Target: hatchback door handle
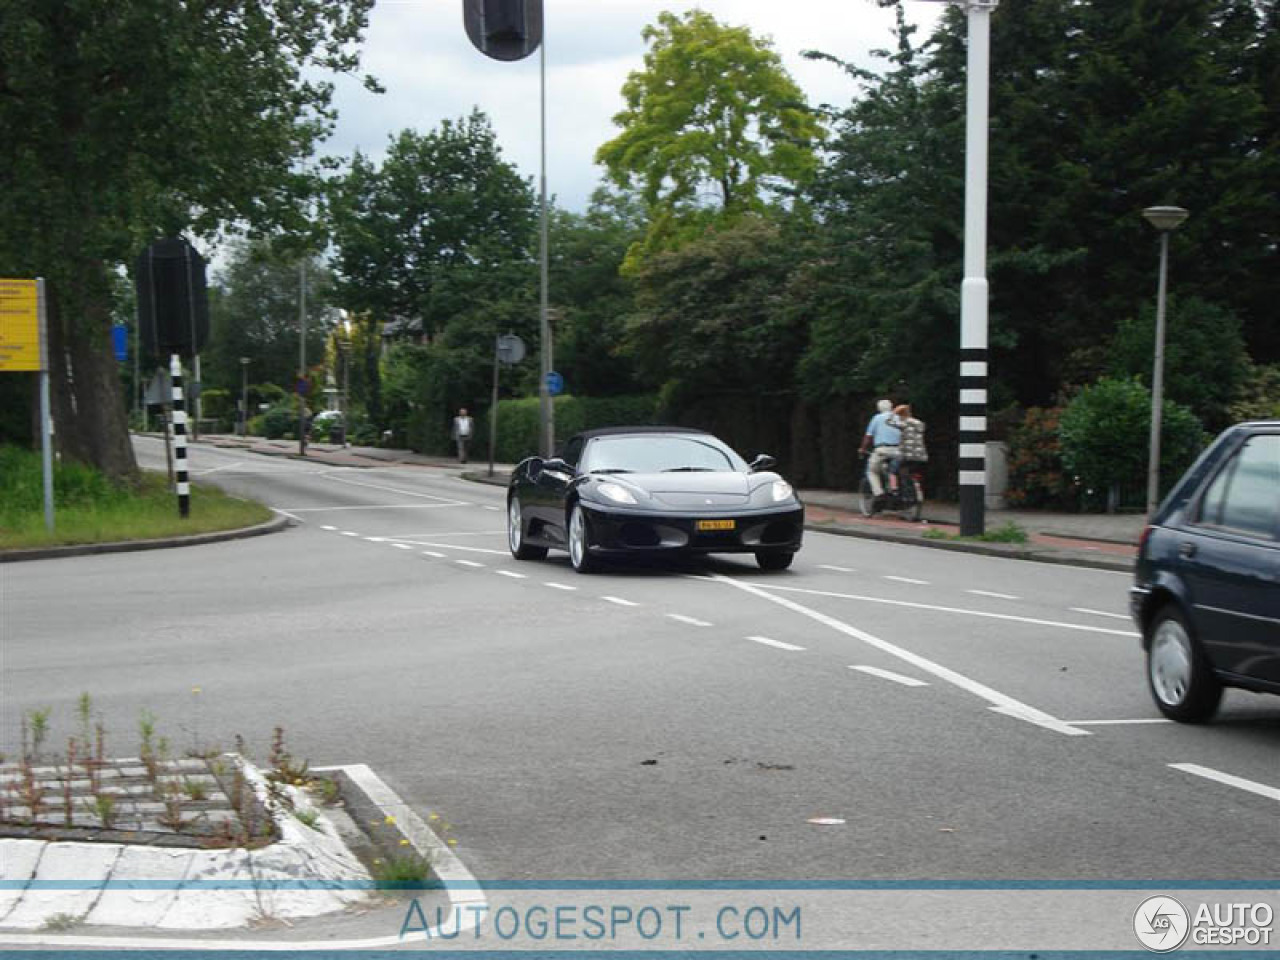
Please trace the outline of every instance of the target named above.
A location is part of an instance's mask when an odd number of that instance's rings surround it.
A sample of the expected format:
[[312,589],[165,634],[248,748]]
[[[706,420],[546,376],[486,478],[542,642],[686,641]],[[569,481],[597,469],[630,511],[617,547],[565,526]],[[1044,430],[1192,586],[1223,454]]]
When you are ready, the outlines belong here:
[[1197,548],[1195,544],[1190,542],[1184,542],[1179,545],[1178,551],[1181,556],[1190,558],[1196,554]]

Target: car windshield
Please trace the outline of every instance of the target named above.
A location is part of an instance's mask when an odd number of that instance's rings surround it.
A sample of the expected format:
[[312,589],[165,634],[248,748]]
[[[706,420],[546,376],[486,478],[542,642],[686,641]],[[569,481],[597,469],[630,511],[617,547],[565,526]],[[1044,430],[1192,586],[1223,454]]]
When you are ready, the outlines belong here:
[[582,466],[583,472],[612,472],[653,473],[675,471],[700,472],[745,472],[748,468],[737,454],[710,436],[640,435],[634,436],[597,437],[587,446]]

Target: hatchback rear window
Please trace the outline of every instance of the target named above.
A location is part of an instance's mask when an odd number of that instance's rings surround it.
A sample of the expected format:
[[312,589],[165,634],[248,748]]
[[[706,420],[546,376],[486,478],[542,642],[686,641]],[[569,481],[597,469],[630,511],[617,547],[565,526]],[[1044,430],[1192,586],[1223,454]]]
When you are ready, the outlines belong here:
[[1256,536],[1274,538],[1280,525],[1280,435],[1262,435],[1250,438],[1232,459],[1217,473],[1201,501],[1198,522],[1203,525],[1223,528]]

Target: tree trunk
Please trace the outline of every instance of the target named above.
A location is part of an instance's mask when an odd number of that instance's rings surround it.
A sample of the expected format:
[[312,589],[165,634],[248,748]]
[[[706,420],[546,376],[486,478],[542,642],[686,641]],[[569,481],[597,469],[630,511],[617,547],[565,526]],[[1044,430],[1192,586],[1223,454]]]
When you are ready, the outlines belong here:
[[[119,374],[110,341],[110,312],[103,267],[97,262],[84,264],[85,275],[80,291],[69,291],[69,297],[50,290],[49,331],[50,381],[57,451],[64,457],[94,467],[116,482],[136,484],[139,473],[129,437],[127,415]],[[70,305],[78,303],[83,305],[79,312]],[[87,290],[101,291],[97,296],[87,294]]]

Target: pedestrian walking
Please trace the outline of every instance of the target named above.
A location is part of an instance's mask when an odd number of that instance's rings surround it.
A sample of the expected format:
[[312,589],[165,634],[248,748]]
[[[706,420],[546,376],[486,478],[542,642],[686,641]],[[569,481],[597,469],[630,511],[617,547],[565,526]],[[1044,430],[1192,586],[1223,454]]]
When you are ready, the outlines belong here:
[[453,419],[452,435],[456,444],[458,460],[463,464],[467,463],[467,450],[469,442],[473,434],[474,423],[466,408],[460,408],[457,416]]

